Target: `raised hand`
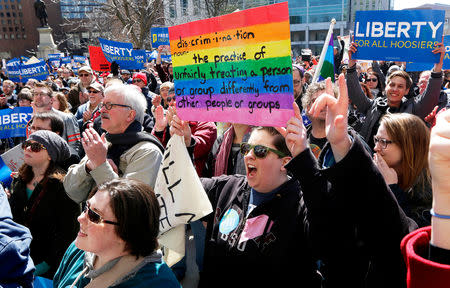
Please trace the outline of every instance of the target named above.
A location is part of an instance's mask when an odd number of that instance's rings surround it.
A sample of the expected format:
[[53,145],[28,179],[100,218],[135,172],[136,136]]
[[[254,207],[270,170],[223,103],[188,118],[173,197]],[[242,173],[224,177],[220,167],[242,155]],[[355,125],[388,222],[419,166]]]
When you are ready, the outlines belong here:
[[164,131],[167,126],[168,122],[167,118],[164,114],[164,110],[162,106],[160,105],[158,106],[157,106],[154,112],[155,120],[155,124],[154,128],[156,132]]
[[302,117],[298,105],[294,101],[293,105],[295,116],[291,117],[287,123],[286,128],[280,127],[275,127],[285,138],[286,144],[291,153],[292,156],[295,157],[305,150],[308,146],[308,142],[306,128],[304,127]]
[[188,121],[184,121],[179,118],[176,114],[176,110],[174,108],[171,112],[173,116],[172,115],[172,119],[170,122],[170,134],[171,136],[175,134],[179,135],[184,137],[185,144],[188,148],[189,147],[191,142],[191,132],[190,127]]
[[333,89],[330,77],[326,79],[326,91],[316,99],[309,112],[313,116],[318,117],[322,109],[327,109],[327,114],[325,123],[326,127],[326,132],[327,138],[331,145],[335,159],[338,162],[348,153],[351,143],[347,130],[348,93],[344,75],[340,74],[338,79],[339,87],[339,95],[337,99],[333,96]]
[[432,50],[432,53],[436,54],[440,54],[440,58],[439,62],[434,64],[433,72],[441,72],[442,70],[444,57],[445,55],[445,47],[443,43],[443,39],[442,37],[442,42],[437,44],[436,45],[434,50]]
[[356,42],[351,42],[348,52],[349,60],[348,66],[349,68],[354,66],[356,63],[356,59],[353,59],[353,54],[357,52],[357,48],[358,46]]

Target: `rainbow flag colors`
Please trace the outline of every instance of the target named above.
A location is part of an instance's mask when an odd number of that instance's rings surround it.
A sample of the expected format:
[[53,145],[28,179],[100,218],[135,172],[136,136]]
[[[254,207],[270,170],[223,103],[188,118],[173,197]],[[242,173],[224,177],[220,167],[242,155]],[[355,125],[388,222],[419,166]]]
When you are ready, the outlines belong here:
[[333,82],[335,81],[334,64],[334,49],[333,34],[331,34],[330,40],[328,46],[328,47],[324,45],[323,49],[327,49],[326,52],[323,64],[320,70],[319,79],[318,81],[322,81],[329,77],[330,77]]
[[250,9],[222,16],[169,27],[169,36],[172,58],[178,116],[185,120],[227,122],[269,126],[285,126],[289,118],[293,115],[292,104],[294,100],[293,89],[288,4],[286,2]]

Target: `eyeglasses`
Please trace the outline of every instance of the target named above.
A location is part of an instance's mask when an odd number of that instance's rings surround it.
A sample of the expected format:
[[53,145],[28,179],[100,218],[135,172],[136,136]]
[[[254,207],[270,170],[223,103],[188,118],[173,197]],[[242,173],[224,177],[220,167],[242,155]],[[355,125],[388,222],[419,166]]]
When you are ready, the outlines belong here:
[[100,105],[100,109],[104,107],[107,109],[105,110],[110,110],[114,107],[113,106],[125,107],[131,109],[132,109],[132,107],[128,105],[119,104],[108,102],[104,103],[101,103]]
[[79,74],[79,77],[86,77],[90,76],[90,74]]
[[32,148],[31,149],[31,151],[36,153],[41,151],[42,150],[46,150],[46,148],[41,144],[37,142],[32,142],[29,140],[27,140],[22,143],[22,149],[24,149],[24,150],[28,147]]
[[101,91],[92,90],[88,90],[88,93],[92,93],[96,94],[100,92]]
[[133,78],[132,83],[141,82],[143,81],[140,79],[134,79]]
[[46,93],[42,92],[34,92],[36,93],[32,93],[33,97],[41,96],[39,97],[49,96],[49,97],[51,96]]
[[262,159],[266,157],[269,151],[273,152],[274,153],[280,157],[284,157],[288,155],[280,151],[261,145],[254,145],[244,142],[243,142],[240,147],[240,152],[244,155],[246,155],[253,149],[255,157],[258,158]]
[[114,225],[119,225],[119,223],[103,219],[100,215],[91,209],[90,208],[88,203],[87,203],[83,212],[83,213],[87,213],[88,220],[96,224],[103,223]]
[[376,78],[370,78],[365,80],[368,82],[376,82],[379,80]]
[[385,139],[386,138],[379,138],[375,136],[374,135],[373,139],[376,146],[378,142],[379,143],[381,148],[384,149],[386,149],[389,143],[390,144],[394,143],[393,141]]

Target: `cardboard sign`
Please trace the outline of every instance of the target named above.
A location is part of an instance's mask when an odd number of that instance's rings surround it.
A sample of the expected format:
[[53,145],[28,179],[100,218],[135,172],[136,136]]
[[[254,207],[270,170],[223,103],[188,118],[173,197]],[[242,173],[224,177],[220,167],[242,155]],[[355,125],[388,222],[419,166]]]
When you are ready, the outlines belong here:
[[[433,69],[434,63],[428,63],[412,62],[408,62],[406,65],[406,71],[410,72],[411,71],[424,71]],[[445,55],[444,57],[443,66],[443,70],[445,70],[450,69],[450,35],[446,35],[448,36],[444,36]]]
[[3,161],[8,167],[12,172],[17,172],[24,162],[24,151],[22,147],[21,148],[22,144],[19,144],[12,148],[7,151],[0,156]]
[[169,36],[169,32],[167,27],[155,27],[151,28],[151,35],[152,43],[151,43],[153,48],[157,48],[162,45],[170,45]]
[[175,26],[169,28],[170,44],[174,70],[175,88],[178,115],[185,120],[227,122],[269,126],[285,126],[289,118],[293,115],[292,104],[294,100],[293,91],[292,68],[288,4],[285,2],[237,12],[231,14]]
[[26,126],[32,115],[32,107],[16,107],[13,109],[4,109],[0,110],[0,138],[21,137],[26,137]]
[[439,61],[439,56],[431,52],[435,47],[436,44],[442,41],[442,36],[445,20],[445,11],[441,10],[403,10],[399,11],[356,11],[354,36],[354,40],[358,45],[358,51],[354,55],[354,59],[398,61],[423,62],[431,62],[435,63]]
[[[91,63],[91,68],[96,71],[110,71],[110,64],[105,57],[102,52],[101,47],[93,46],[89,46],[89,51]],[[73,67],[72,69],[76,74],[78,70],[78,68]]]

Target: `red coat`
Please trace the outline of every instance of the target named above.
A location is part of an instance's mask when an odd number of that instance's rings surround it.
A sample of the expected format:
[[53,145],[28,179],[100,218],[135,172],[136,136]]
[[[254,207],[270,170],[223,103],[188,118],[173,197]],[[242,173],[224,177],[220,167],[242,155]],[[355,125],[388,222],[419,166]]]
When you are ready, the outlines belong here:
[[401,248],[407,268],[407,288],[434,288],[449,287],[450,283],[450,265],[440,264],[427,259],[428,249],[431,238],[431,225],[414,231],[407,235],[401,242]]

